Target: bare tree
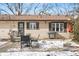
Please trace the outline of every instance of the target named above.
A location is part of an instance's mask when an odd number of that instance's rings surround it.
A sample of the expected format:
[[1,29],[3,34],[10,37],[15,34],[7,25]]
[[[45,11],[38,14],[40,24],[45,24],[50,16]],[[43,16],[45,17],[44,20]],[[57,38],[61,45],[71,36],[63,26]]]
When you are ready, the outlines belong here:
[[4,9],[0,8],[0,11],[4,11],[5,13],[10,14],[10,12],[14,15],[21,15],[26,14],[33,8],[33,4],[32,3],[28,4],[29,6],[29,7],[25,5],[27,4],[21,3],[3,3],[5,4],[0,4],[0,5],[4,5],[9,11],[8,11]]
[[[38,15],[69,15],[70,9],[72,6],[73,5],[64,3],[62,4],[64,7],[61,6],[61,4],[53,3],[54,4],[50,3],[42,3],[44,4],[39,4],[39,7],[38,4],[35,8],[35,11],[34,11],[36,14],[36,8],[37,10],[40,6],[41,8],[39,10]],[[51,12],[50,13],[50,11],[51,11]]]
[[[0,5],[4,5],[9,11],[6,10],[5,9],[0,8],[0,11],[6,12],[5,13],[10,14],[11,13],[15,15],[23,15],[23,14],[26,14],[26,15],[30,14],[30,11],[32,11],[34,15],[52,15],[53,14],[55,15],[56,14],[56,15],[67,15],[73,12],[72,12],[69,10],[71,6],[71,4],[69,5],[69,4],[65,4],[65,3],[63,3],[64,7],[62,7],[60,4],[57,4],[57,3],[37,3],[38,4],[30,3],[30,4],[25,4],[25,3],[4,3],[5,4],[1,3]],[[50,12],[51,11],[51,12]],[[1,12],[0,13],[1,13]]]

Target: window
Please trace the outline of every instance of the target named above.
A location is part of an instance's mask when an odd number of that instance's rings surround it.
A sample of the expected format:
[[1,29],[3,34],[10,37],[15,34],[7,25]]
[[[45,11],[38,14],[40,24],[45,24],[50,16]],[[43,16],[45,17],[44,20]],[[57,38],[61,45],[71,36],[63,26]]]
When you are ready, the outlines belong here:
[[51,26],[52,27],[51,30],[54,31],[55,31],[55,23],[52,23]]
[[64,32],[64,23],[60,23],[60,32]]
[[34,30],[39,28],[39,23],[37,22],[27,22],[27,29],[29,29]]
[[65,26],[64,28],[64,23],[49,23],[52,25],[50,26],[51,28],[50,27],[51,31],[58,32],[64,32],[65,28],[64,30]]
[[23,35],[24,35],[24,22],[18,22],[18,36]]
[[60,23],[56,23],[56,31],[59,32],[59,27]]

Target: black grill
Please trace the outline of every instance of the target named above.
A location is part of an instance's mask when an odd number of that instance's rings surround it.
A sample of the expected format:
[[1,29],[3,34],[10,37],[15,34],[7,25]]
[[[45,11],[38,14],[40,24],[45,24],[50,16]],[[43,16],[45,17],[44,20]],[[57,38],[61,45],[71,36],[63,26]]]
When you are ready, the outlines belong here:
[[24,47],[27,46],[25,47],[30,47],[31,43],[30,35],[25,35],[27,36],[21,36],[21,49],[24,45]]

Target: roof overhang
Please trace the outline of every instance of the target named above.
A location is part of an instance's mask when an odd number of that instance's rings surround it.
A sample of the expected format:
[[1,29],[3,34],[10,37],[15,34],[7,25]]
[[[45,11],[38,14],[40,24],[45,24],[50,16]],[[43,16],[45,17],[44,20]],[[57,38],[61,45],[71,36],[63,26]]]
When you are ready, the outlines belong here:
[[55,15],[50,15],[52,16],[46,15],[40,15],[42,16],[38,15],[24,15],[20,16],[14,15],[0,15],[0,21],[70,21],[71,20],[68,16],[60,15],[61,16]]

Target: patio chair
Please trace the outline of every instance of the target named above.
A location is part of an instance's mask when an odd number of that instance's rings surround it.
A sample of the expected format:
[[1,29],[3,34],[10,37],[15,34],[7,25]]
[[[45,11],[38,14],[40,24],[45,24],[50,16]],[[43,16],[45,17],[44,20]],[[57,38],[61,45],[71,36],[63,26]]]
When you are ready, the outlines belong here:
[[20,42],[20,37],[18,35],[18,31],[12,30],[10,30],[8,34],[9,34],[10,38],[11,41],[14,42]]
[[40,33],[37,38],[33,38],[32,37],[31,44],[32,49],[34,47],[38,48],[39,46],[38,39],[39,41]]

